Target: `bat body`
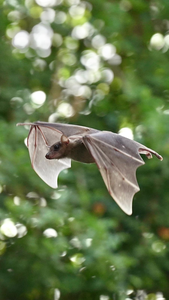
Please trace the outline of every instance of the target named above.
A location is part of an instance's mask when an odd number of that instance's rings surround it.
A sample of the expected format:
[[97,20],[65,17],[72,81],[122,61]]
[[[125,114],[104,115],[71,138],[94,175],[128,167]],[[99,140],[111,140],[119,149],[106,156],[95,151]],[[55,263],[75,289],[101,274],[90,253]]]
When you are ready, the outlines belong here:
[[134,194],[138,192],[139,188],[136,177],[136,169],[145,163],[139,154],[144,154],[149,158],[151,158],[153,153],[158,159],[162,160],[162,157],[156,152],[139,143],[109,131],[102,131],[82,126],[54,123],[41,122],[39,121],[34,123],[23,123],[18,125],[31,125],[27,141],[27,146],[29,151],[32,167],[36,172],[47,184],[53,188],[57,188],[57,179],[60,172],[64,169],[71,167],[71,159],[84,163],[96,163],[99,169],[106,186],[110,194],[124,212],[130,215],[132,212],[132,202]]

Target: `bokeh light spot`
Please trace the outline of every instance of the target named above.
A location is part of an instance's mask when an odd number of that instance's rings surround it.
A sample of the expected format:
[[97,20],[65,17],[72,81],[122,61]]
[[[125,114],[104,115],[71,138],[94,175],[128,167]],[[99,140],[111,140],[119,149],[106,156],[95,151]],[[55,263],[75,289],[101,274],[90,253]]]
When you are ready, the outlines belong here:
[[66,13],[62,11],[56,11],[55,14],[55,23],[58,24],[62,24],[66,21],[67,17]]
[[47,8],[46,10],[41,13],[41,18],[42,22],[48,22],[52,23],[54,21],[55,17],[55,11],[51,8]]
[[124,127],[120,129],[118,133],[121,135],[125,137],[133,140],[134,136],[133,138],[133,131],[130,129],[132,128]]
[[19,21],[22,17],[21,12],[16,10],[12,10],[14,11],[10,11],[8,15],[8,19],[12,22],[14,22]]
[[19,32],[13,37],[12,44],[13,46],[19,49],[23,49],[27,47],[28,47],[29,43],[29,33],[26,31],[23,30]]
[[62,46],[61,45],[63,41],[63,39],[61,35],[57,33],[54,33],[52,40],[52,44],[56,47]]
[[109,296],[105,295],[100,295],[100,300],[109,300],[110,299]]
[[70,258],[71,261],[76,265],[81,265],[85,260],[85,259],[81,253],[78,253],[76,254],[71,257]]
[[120,65],[122,61],[122,59],[120,55],[116,54],[114,55],[109,59],[108,58],[108,63],[111,65]]
[[66,0],[66,3],[70,5],[70,6],[79,4],[80,2],[80,0]]
[[112,44],[106,44],[99,49],[99,54],[106,60],[110,59],[115,55],[116,51],[115,45],[114,47]]
[[74,39],[73,38],[68,36],[68,37],[65,38],[65,44],[68,49],[73,50],[74,50],[78,48],[79,44],[78,40]]
[[89,23],[87,22],[82,25],[79,25],[75,26],[73,30],[72,31],[72,37],[78,39],[83,39],[93,34],[94,30],[93,26]]
[[18,238],[21,238],[27,234],[27,229],[25,225],[18,223],[16,225],[17,230],[17,234]]
[[165,43],[164,37],[161,33],[157,33],[153,35],[150,40],[150,46],[155,49],[158,50],[162,49]]
[[98,49],[103,46],[106,42],[106,40],[104,36],[100,35],[97,35],[93,37],[92,42],[92,46],[97,49]]
[[43,105],[46,99],[46,94],[42,91],[36,91],[32,93],[31,96],[31,100],[33,103],[34,104],[39,107]]
[[52,42],[53,32],[52,28],[47,24],[40,23],[36,25],[35,25],[32,30],[31,35],[31,43],[30,43],[32,48],[37,49],[48,50],[51,46]]
[[46,229],[43,233],[44,236],[48,238],[54,238],[58,236],[58,234],[56,230],[52,228],[47,228],[49,229]]
[[74,111],[72,106],[70,105],[72,104],[66,103],[61,103],[58,107],[57,111],[59,115],[60,114],[62,116],[67,117],[67,118],[72,116],[74,115]]
[[114,74],[112,70],[107,68],[106,70],[106,68],[102,70],[101,73],[102,79],[106,82],[110,84],[113,80],[114,78]]
[[87,99],[91,98],[92,94],[92,91],[90,87],[86,85],[83,85],[80,87],[78,93],[79,91],[79,96],[82,96]]
[[11,97],[10,103],[12,107],[19,108],[23,102],[23,99],[19,97],[13,97],[12,99]]
[[16,196],[13,198],[13,200],[15,205],[18,206],[20,205],[20,197]]
[[14,223],[11,219],[7,218],[8,219],[4,219],[0,228],[1,233],[8,237],[15,237],[17,234],[17,229]]
[[163,251],[166,247],[166,245],[160,241],[156,241],[158,242],[154,242],[152,245],[152,249],[156,252],[158,253]]
[[38,71],[44,71],[44,70],[47,66],[47,64],[45,60],[38,58],[36,58],[33,62],[33,64],[34,68]]
[[59,0],[35,0],[37,4],[43,7],[44,7],[54,6],[59,4],[63,1]]
[[59,289],[55,289],[54,292],[54,300],[59,300],[61,294]]
[[81,18],[84,14],[85,12],[85,8],[82,6],[72,5],[69,10],[70,15],[74,18],[77,19]]
[[85,51],[84,51],[82,56],[81,57],[81,62],[86,68],[97,71],[99,69],[100,65],[100,57],[93,51],[87,50]]
[[70,240],[70,244],[74,247],[80,249],[81,248],[81,244],[79,239],[76,237],[75,237]]
[[90,247],[92,245],[92,241],[93,239],[91,238],[87,238],[85,241],[86,247]]
[[13,25],[9,25],[6,30],[6,34],[9,38],[13,38],[16,34],[20,32],[20,27],[17,25],[11,24]]
[[59,115],[56,111],[55,113],[51,114],[48,119],[48,122],[53,123],[57,122]]

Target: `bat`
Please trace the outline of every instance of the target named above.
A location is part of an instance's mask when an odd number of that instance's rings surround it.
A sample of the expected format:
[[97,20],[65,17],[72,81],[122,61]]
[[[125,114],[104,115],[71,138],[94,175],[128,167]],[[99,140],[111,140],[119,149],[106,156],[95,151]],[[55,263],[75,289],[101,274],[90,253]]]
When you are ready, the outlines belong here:
[[20,123],[16,125],[31,125],[27,140],[27,145],[29,152],[32,167],[42,180],[52,188],[57,188],[57,180],[59,173],[63,170],[71,167],[71,159],[84,163],[96,163],[109,193],[119,206],[126,214],[131,215],[132,213],[132,203],[134,195],[139,191],[139,188],[136,177],[136,172],[137,168],[145,163],[140,155],[140,154],[144,154],[150,159],[154,154],[158,159],[163,160],[162,156],[153,150],[137,142],[110,131],[102,131],[88,127],[58,123],[51,123],[38,121],[33,123]]

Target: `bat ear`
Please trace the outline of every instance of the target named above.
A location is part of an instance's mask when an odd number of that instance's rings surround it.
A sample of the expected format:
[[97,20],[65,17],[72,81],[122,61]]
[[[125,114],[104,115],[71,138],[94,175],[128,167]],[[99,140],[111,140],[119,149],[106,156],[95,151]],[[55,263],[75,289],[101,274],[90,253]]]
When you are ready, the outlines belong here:
[[62,135],[61,138],[61,143],[68,144],[69,143],[69,139],[64,135]]

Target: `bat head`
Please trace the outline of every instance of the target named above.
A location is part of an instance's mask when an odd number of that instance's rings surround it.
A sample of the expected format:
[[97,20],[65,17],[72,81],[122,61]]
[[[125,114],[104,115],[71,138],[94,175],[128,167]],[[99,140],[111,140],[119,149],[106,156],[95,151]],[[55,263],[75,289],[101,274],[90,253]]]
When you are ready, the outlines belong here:
[[61,141],[58,142],[54,144],[50,147],[49,151],[46,155],[45,157],[48,159],[58,159],[66,157],[67,151],[67,147],[69,143],[69,139],[66,136],[62,135],[61,137]]

